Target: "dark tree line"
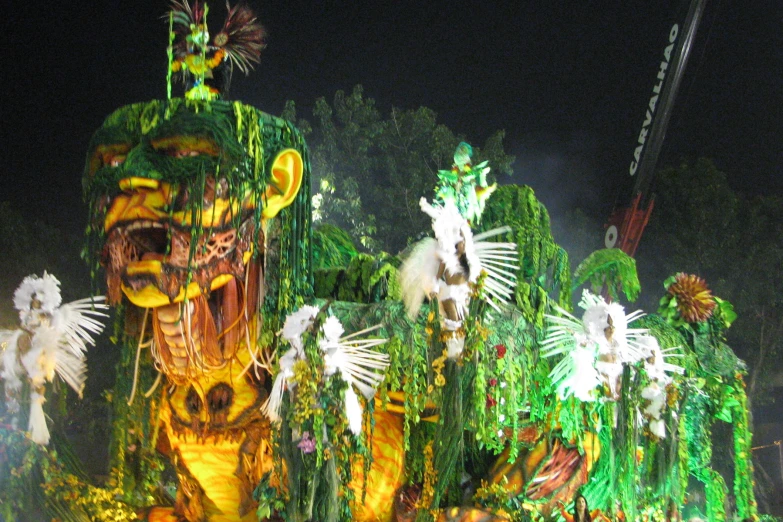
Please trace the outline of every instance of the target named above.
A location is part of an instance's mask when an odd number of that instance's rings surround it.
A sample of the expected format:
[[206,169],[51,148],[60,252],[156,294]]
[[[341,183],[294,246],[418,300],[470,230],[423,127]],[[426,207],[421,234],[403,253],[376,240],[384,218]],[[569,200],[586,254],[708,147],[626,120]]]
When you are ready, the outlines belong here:
[[[318,98],[311,119],[298,119],[297,126],[306,132],[311,152],[314,203],[316,221],[333,223],[347,230],[357,244],[368,250],[395,253],[405,248],[411,240],[428,230],[430,219],[420,210],[419,201],[422,196],[431,199],[438,180],[437,171],[451,169],[455,149],[459,142],[472,140],[438,123],[436,113],[429,108],[407,109],[393,108],[388,116],[381,115],[372,98],[366,97],[361,86],[357,85],[350,94],[338,90],[330,104],[325,98]],[[513,156],[506,154],[503,148],[504,131],[497,131],[480,146],[474,142],[474,165],[487,159],[492,167],[490,176],[494,179],[512,174]],[[283,116],[293,122],[297,115],[290,101]]]

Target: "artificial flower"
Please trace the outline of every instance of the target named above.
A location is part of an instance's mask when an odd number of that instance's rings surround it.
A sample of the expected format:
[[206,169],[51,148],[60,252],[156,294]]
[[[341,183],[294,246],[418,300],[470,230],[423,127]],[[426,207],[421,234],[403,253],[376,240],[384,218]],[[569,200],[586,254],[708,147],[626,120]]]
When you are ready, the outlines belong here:
[[316,448],[316,442],[310,435],[308,431],[304,431],[302,434],[302,437],[297,446],[303,453],[308,454],[313,453]]
[[321,349],[325,351],[330,348],[336,347],[339,342],[340,337],[344,334],[344,329],[339,320],[333,316],[329,316],[324,322],[322,326],[323,338],[320,342]]
[[681,317],[687,322],[692,323],[706,321],[712,314],[717,303],[713,296],[704,279],[692,274],[678,273],[675,277],[673,282],[667,288],[669,295],[676,299],[676,306]]

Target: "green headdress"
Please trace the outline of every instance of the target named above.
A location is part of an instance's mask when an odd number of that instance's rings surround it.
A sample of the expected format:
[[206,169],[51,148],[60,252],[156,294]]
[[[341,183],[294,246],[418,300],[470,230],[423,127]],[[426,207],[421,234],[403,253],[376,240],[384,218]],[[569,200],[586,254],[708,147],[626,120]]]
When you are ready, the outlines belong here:
[[445,205],[447,201],[453,202],[462,216],[474,225],[479,223],[487,200],[496,187],[497,184],[487,185],[487,175],[491,170],[486,161],[474,166],[472,162],[473,151],[471,146],[465,142],[461,142],[456,149],[454,155],[454,163],[451,170],[442,170],[438,171],[439,184],[436,190],[435,202]]

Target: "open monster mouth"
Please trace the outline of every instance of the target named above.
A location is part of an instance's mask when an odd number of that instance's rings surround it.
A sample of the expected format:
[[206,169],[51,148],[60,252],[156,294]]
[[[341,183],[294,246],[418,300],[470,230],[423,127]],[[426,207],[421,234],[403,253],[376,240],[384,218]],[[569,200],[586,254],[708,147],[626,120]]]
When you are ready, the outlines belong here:
[[555,438],[551,448],[549,458],[543,463],[529,483],[525,493],[530,500],[537,500],[547,497],[562,487],[575,476],[582,466],[585,460],[577,448],[568,448]]
[[243,222],[239,229],[209,230],[198,236],[195,245],[190,230],[165,222],[144,220],[116,225],[110,232],[103,250],[102,260],[107,272],[108,295],[111,303],[119,303],[121,290],[137,307],[152,308],[177,302],[200,295],[209,295],[210,291],[222,287],[232,278],[244,279],[245,267],[252,253],[252,237],[255,231],[252,218]]
[[580,487],[586,483],[593,465],[600,456],[600,445],[595,435],[590,432],[584,433],[581,443],[573,445],[563,441],[560,437],[546,433],[533,423],[518,432],[518,439],[524,442],[528,449],[521,450],[518,458],[511,463],[510,458],[510,448],[506,448],[490,472],[492,484],[503,484],[510,497],[518,497],[522,495],[539,506],[539,510],[547,516],[551,513],[557,501],[569,502]]
[[235,354],[246,327],[245,310],[252,317],[257,305],[261,266],[251,260],[255,227],[252,217],[244,221],[239,228],[204,229],[193,235],[191,229],[160,221],[142,220],[120,223],[111,229],[103,251],[102,260],[107,272],[108,293],[111,302],[118,302],[123,292],[133,304],[152,311],[153,353],[158,367],[174,382],[183,383],[203,370],[223,367]]

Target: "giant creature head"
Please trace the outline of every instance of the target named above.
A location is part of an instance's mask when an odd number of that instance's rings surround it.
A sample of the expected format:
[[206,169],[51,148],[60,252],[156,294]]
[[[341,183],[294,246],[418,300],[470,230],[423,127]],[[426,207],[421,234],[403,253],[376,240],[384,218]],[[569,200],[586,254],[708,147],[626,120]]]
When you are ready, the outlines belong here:
[[[109,116],[93,137],[88,154],[84,185],[90,208],[88,255],[97,255],[92,264],[105,267],[109,301],[117,305],[125,296],[131,304],[145,310],[145,326],[153,329],[155,365],[173,382],[183,384],[202,372],[220,368],[230,361],[241,344],[251,345],[257,337],[251,333],[264,306],[281,314],[293,306],[296,296],[308,292],[307,246],[310,219],[307,192],[299,190],[310,174],[304,142],[299,132],[285,121],[239,103],[173,100],[142,103],[124,107]],[[280,238],[270,238],[270,220],[281,213]],[[264,271],[275,272],[275,284],[269,295],[264,284]],[[279,247],[277,253],[267,250],[271,241]]]

